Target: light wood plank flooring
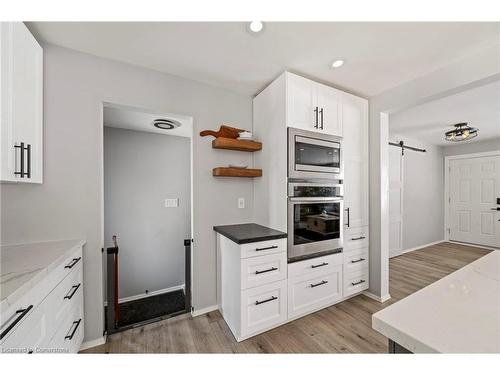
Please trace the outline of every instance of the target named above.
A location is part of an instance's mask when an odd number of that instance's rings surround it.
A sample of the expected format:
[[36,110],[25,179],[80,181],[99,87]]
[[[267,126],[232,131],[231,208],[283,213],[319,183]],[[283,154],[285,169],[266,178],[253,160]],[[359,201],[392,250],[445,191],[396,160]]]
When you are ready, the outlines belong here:
[[106,344],[89,349],[84,353],[387,353],[387,339],[371,328],[371,315],[376,312],[428,285],[488,253],[488,250],[445,242],[390,259],[390,292],[392,299],[382,304],[362,295],[360,295],[239,343],[235,341],[229,329],[218,311],[193,318],[187,314],[110,336]]

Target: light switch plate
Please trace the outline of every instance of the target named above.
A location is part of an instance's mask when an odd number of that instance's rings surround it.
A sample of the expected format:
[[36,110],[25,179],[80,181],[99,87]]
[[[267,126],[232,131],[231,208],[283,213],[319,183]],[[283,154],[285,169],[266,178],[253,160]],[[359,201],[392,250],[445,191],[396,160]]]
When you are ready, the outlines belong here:
[[177,207],[179,206],[179,199],[177,198],[169,198],[164,200],[164,204],[166,208]]
[[243,198],[238,198],[238,208],[242,209],[245,208],[245,199]]

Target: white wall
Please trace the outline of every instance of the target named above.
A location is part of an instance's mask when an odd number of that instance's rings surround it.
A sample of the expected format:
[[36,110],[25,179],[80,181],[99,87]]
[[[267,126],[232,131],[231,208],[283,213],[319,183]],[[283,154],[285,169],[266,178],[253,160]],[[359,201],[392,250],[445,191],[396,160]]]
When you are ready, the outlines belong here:
[[417,140],[400,135],[390,133],[390,142],[398,142],[402,140],[408,145],[419,148],[426,149],[426,153],[406,150],[402,158],[403,168],[403,204],[402,217],[403,221],[402,246],[402,251],[443,240],[444,222],[444,158],[440,147],[424,143]]
[[[84,251],[85,340],[92,340],[102,336],[103,328],[102,242],[103,238],[102,203],[102,162],[103,150],[102,101],[149,109],[154,113],[176,113],[194,117],[193,161],[194,199],[193,306],[198,309],[216,304],[216,261],[214,225],[247,222],[252,220],[252,181],[245,179],[218,179],[211,176],[212,168],[219,165],[236,164],[251,164],[250,153],[212,150],[210,139],[198,137],[199,130],[217,128],[221,123],[232,124],[240,128],[252,129],[252,98],[192,81],[126,64],[115,62],[51,45],[44,45],[44,183],[40,185],[2,185],[1,197],[2,211],[1,225],[3,244],[70,238],[84,238],[88,241]],[[237,197],[246,198],[246,209],[237,209]]]
[[[454,144],[447,146],[441,146],[441,150],[444,156],[448,156],[459,155],[463,154],[476,153],[500,150],[500,138],[492,139],[485,139],[481,140],[481,136],[480,131],[478,137],[470,141]],[[500,128],[500,118],[498,125]]]
[[[185,283],[184,268],[185,254],[183,240],[191,237],[191,185],[190,138],[114,128],[104,127],[104,223],[105,243],[110,244],[113,235],[117,235],[119,247],[119,299],[161,290],[167,288],[179,287]],[[165,208],[164,201],[167,197],[180,200],[178,207]]]

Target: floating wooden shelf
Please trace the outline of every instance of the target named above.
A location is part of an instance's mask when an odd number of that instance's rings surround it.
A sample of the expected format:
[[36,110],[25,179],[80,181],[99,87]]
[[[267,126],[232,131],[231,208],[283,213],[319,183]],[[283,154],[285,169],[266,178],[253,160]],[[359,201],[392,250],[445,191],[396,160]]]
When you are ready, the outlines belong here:
[[235,168],[227,167],[217,167],[213,169],[213,176],[228,177],[262,177],[262,169]]
[[212,140],[212,147],[216,149],[222,149],[242,151],[251,152],[258,151],[262,149],[262,143],[254,141],[246,140],[242,140],[227,138],[220,137]]

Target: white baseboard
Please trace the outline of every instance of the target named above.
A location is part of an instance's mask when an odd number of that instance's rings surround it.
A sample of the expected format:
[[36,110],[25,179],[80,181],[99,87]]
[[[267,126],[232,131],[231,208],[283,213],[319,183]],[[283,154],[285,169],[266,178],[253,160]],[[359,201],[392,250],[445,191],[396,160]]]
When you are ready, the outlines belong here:
[[163,289],[150,292],[136,295],[122,298],[119,298],[118,302],[120,303],[127,302],[143,298],[157,295],[165,293],[171,292],[185,288],[185,284],[181,284],[183,285],[178,285],[176,286]]
[[445,242],[448,242],[454,244],[462,245],[467,246],[479,248],[490,250],[500,250],[500,248],[484,246],[485,245],[471,244],[473,243],[462,242],[451,240],[449,240]]
[[362,293],[362,294],[378,302],[383,303],[390,299],[392,299],[391,298],[390,294],[387,294],[381,297],[374,294],[370,292],[366,291]]
[[218,305],[215,305],[207,307],[201,309],[193,310],[190,314],[194,317],[208,313],[219,309]]
[[390,258],[402,255],[403,254],[417,250],[430,246],[438,244],[443,242],[447,242],[443,239],[441,240],[429,243],[415,247],[403,250],[400,251],[394,254],[390,254]]
[[82,343],[79,350],[80,351],[86,350],[93,347],[105,344],[106,342],[106,337],[103,336],[103,337],[93,340],[87,341]]

